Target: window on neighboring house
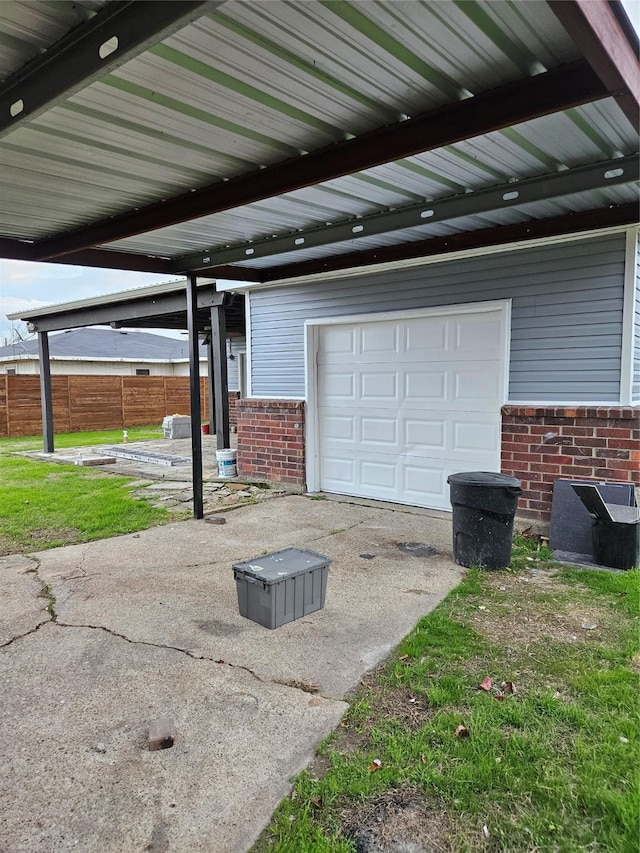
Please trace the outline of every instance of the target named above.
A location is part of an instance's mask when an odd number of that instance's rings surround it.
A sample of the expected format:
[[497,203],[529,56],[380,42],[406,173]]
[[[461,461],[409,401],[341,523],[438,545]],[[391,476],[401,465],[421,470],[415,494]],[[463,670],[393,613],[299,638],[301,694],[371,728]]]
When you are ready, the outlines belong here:
[[9,367],[6,369],[6,373],[9,375],[15,375],[16,373],[16,368],[14,367]]
[[138,368],[137,370],[136,368],[135,375],[138,376],[148,376],[150,375],[150,371],[151,370],[147,369]]

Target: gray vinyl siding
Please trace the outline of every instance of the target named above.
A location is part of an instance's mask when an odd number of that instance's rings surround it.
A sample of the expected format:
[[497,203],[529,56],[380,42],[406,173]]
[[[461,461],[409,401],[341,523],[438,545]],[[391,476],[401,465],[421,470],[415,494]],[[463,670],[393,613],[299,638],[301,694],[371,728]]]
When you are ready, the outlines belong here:
[[242,351],[246,351],[246,338],[231,338],[227,344],[228,350],[228,356],[233,356],[233,358],[227,357],[228,391],[240,391],[239,376],[239,361],[238,354]]
[[253,291],[250,295],[252,346],[252,396],[257,397],[305,397],[304,320],[406,310],[512,298],[512,325],[509,394],[510,401],[573,402],[619,402],[624,278],[625,235],[618,234],[581,241],[409,268],[335,280]]

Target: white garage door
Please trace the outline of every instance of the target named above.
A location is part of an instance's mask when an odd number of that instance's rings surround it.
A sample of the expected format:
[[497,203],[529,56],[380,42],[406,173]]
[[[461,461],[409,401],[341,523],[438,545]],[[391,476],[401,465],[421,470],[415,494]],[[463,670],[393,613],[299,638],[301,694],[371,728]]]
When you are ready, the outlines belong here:
[[319,486],[321,490],[433,508],[450,509],[447,475],[466,470],[500,470],[500,407],[503,400],[504,376],[502,310],[447,314],[360,323],[319,326],[318,353]]

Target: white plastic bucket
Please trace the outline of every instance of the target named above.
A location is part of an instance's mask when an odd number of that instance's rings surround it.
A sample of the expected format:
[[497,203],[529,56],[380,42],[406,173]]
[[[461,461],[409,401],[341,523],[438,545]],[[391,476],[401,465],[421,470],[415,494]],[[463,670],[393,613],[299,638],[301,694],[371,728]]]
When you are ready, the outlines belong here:
[[237,458],[237,451],[234,449],[225,449],[221,450],[216,450],[216,460],[218,467],[218,476],[221,478],[235,478],[237,474],[236,462]]

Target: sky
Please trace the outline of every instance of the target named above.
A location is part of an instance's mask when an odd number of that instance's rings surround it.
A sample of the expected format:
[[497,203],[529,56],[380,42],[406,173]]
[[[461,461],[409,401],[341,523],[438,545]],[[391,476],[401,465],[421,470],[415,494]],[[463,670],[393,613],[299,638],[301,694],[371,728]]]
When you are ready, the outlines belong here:
[[[78,300],[152,284],[174,280],[179,277],[132,272],[108,270],[66,265],[35,263],[0,259],[0,345],[5,344],[5,337],[10,340],[15,329],[24,337],[25,333],[24,324],[18,323],[13,324],[6,318],[7,314],[58,303]],[[180,333],[166,331],[167,336],[177,337]]]
[[[146,285],[150,285],[175,279],[167,276],[79,267],[54,264],[49,265],[18,261],[0,260],[0,345],[5,344],[5,338],[11,338],[14,329],[6,314],[52,304],[87,298]],[[637,32],[640,33],[640,0],[623,0],[623,4]],[[24,335],[24,324],[17,324],[18,331]],[[167,335],[177,337],[179,333],[167,331]]]

